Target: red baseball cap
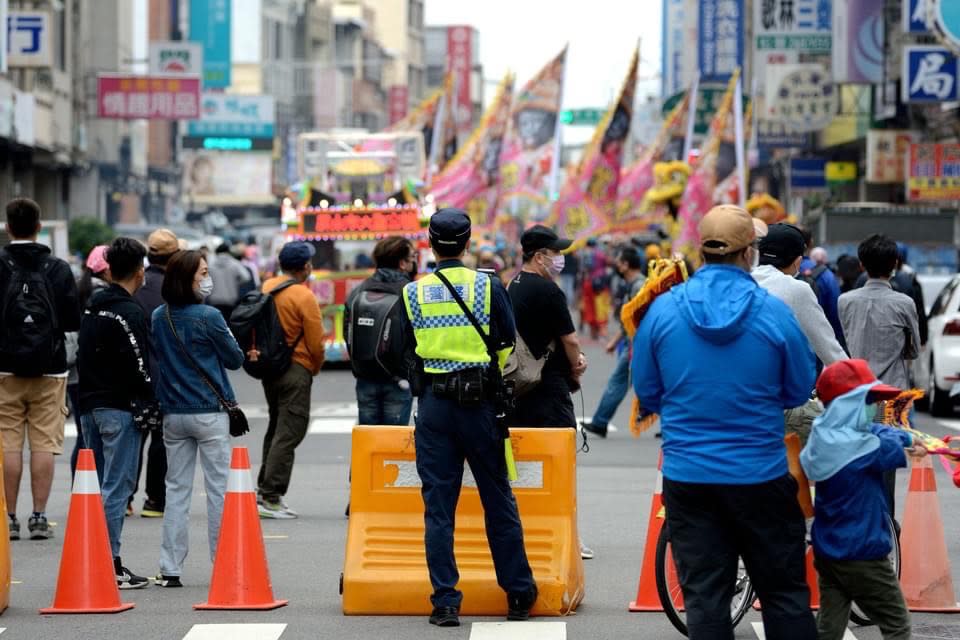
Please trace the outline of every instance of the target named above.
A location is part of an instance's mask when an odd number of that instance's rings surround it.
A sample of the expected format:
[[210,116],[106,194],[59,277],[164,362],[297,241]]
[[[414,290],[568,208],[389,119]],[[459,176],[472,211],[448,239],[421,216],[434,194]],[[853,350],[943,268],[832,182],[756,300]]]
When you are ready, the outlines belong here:
[[838,397],[866,384],[877,383],[870,390],[871,402],[895,397],[901,393],[901,389],[888,385],[879,382],[866,361],[861,359],[849,359],[836,362],[824,368],[816,384],[817,393],[822,402],[827,403]]

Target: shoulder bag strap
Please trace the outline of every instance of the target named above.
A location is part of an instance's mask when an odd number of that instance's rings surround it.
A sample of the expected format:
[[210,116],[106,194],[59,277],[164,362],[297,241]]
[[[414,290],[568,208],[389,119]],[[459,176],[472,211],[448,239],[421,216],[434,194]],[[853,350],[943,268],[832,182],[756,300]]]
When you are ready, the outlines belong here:
[[199,366],[187,349],[178,334],[173,323],[169,305],[166,305],[166,319],[174,337],[182,353],[203,381],[210,389],[214,394],[225,410],[229,408],[233,405],[227,401],[216,387]]
[[[434,273],[446,287],[460,307],[469,321],[480,336],[488,350],[488,354],[491,358],[491,366],[499,366],[496,351],[489,335],[483,329],[476,317],[471,311],[455,288],[441,271],[437,269]],[[487,286],[492,286],[489,282]]]

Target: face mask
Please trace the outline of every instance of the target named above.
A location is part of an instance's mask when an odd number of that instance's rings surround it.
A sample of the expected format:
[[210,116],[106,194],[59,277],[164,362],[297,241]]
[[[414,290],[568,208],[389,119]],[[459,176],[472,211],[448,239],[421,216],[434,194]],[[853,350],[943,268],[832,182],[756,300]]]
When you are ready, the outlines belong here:
[[878,408],[876,404],[865,404],[865,413],[868,423],[873,423],[876,417]]
[[561,254],[562,255],[555,256],[551,258],[551,272],[555,274],[559,274],[565,266],[565,255]]
[[210,296],[213,291],[214,285],[213,280],[211,276],[208,275],[199,282],[198,287],[198,294],[201,299],[205,299]]

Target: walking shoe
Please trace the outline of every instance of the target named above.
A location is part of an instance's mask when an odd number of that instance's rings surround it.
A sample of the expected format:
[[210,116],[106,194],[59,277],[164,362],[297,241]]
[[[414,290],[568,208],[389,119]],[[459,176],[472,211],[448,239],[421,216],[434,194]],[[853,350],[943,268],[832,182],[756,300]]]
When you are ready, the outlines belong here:
[[429,623],[441,627],[460,627],[459,610],[457,607],[449,606],[442,607],[435,607],[432,612],[429,619]]
[[120,590],[126,590],[144,588],[149,584],[149,579],[133,574],[126,568],[122,566],[120,557],[114,558],[115,570],[115,574],[117,585]]
[[20,535],[21,527],[19,522],[14,514],[8,514],[8,519],[9,539],[13,541],[14,540],[20,540]]
[[159,574],[153,578],[154,584],[161,587],[172,588],[177,588],[183,586],[179,576],[168,576],[161,574]]
[[28,530],[30,534],[30,540],[36,540],[49,539],[53,537],[53,531],[50,527],[46,517],[43,513],[35,514],[28,519]]
[[164,513],[164,507],[148,499],[143,502],[143,506],[140,514],[142,518],[162,518]]
[[587,421],[585,420],[580,422],[581,427],[586,431],[597,436],[601,438],[606,438],[608,429],[606,425],[602,426],[594,425],[592,421]]
[[286,512],[290,514],[295,518],[299,516],[298,512],[290,508],[283,497],[281,496],[278,501],[279,503]]
[[581,540],[580,544],[580,548],[581,558],[585,560],[593,559],[596,556],[593,550],[585,545],[584,545]]
[[134,514],[134,509],[132,504],[132,500],[128,501],[125,513],[125,517],[132,517]]
[[535,585],[532,591],[524,594],[508,594],[508,608],[507,621],[525,621],[529,619],[530,615],[530,611],[533,607],[538,597],[538,590]]
[[280,501],[274,502],[263,500],[258,506],[258,513],[261,518],[278,519],[297,519],[297,514],[286,509]]

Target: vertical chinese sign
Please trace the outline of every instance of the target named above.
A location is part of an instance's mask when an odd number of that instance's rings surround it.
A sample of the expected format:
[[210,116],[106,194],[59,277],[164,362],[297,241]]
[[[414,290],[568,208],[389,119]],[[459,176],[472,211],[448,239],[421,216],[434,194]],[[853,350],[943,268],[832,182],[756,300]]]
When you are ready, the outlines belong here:
[[200,118],[200,79],[195,77],[138,76],[118,74],[100,74],[97,78],[98,117],[108,119],[194,120]]
[[467,26],[452,26],[447,28],[447,60],[449,69],[456,77],[456,90],[455,111],[457,125],[460,132],[469,132],[472,127],[472,117],[471,74],[473,63],[472,57],[473,39],[472,28]]
[[953,201],[960,200],[960,144],[911,144],[910,149],[907,182],[907,195],[909,201]]
[[409,93],[407,85],[394,85],[389,88],[388,95],[389,125],[393,125],[405,118],[407,114]]
[[744,50],[744,9],[743,0],[701,0],[699,4],[699,15],[698,56],[702,83],[718,82],[727,82],[736,69],[742,67]]
[[190,39],[203,45],[203,88],[208,89],[223,89],[231,85],[231,0],[190,0]]

